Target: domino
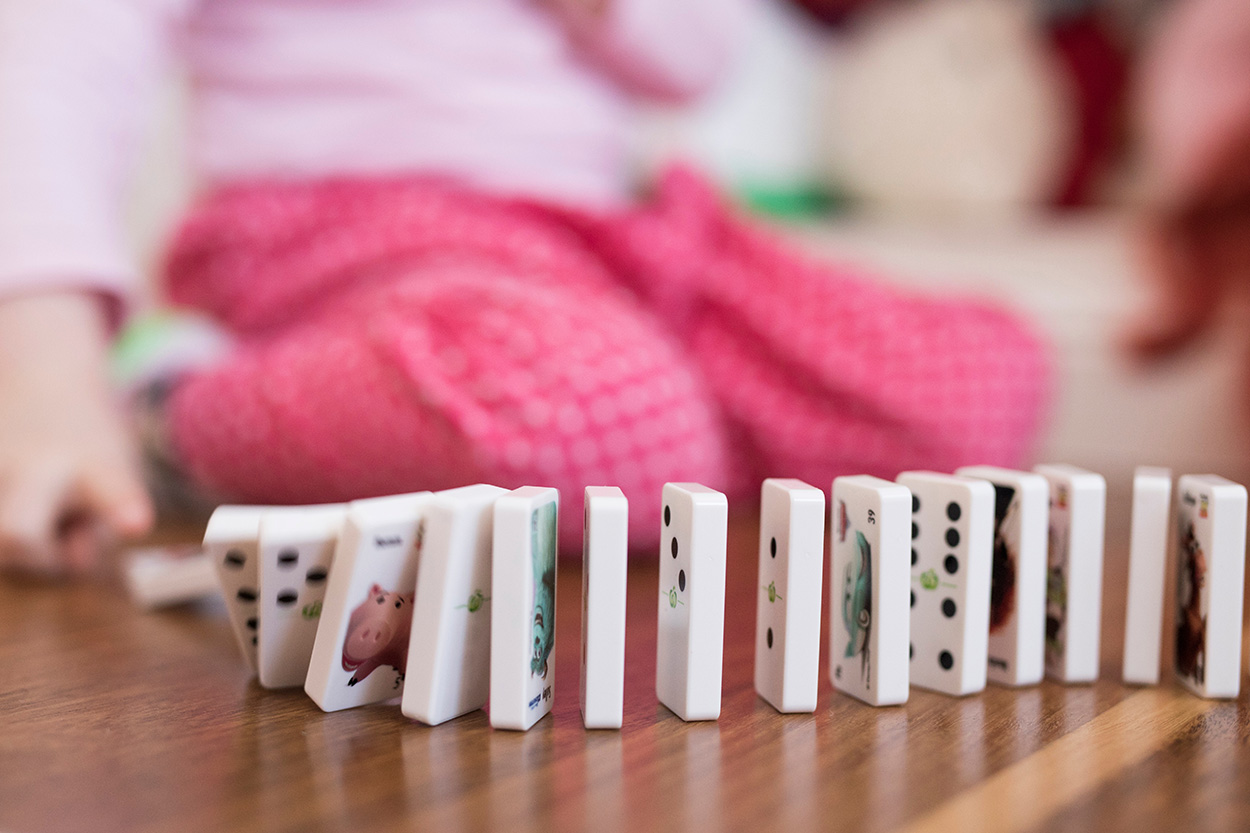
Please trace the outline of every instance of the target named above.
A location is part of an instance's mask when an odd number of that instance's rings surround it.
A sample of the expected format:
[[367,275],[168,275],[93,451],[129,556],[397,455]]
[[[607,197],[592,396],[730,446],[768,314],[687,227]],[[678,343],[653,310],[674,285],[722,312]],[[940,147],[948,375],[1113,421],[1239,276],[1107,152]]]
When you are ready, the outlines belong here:
[[823,491],[798,480],[768,479],[762,485],[758,564],[754,683],[757,694],[783,713],[809,713],[815,711],[817,700],[823,558],[825,499]]
[[1039,465],[1033,470],[1047,479],[1049,491],[1049,517],[1046,606],[1045,669],[1048,676],[1065,683],[1088,683],[1098,679],[1106,490],[1104,477],[1069,465]]
[[551,710],[554,693],[554,667],[556,568],[558,516],[558,491],[552,488],[524,487],[500,496],[494,504],[490,683],[490,724],[497,729],[527,730]]
[[909,693],[909,531],[911,495],[907,487],[868,475],[836,477],[832,487],[830,566],[832,604],[830,610],[829,675],[835,689],[876,707],[905,703]]
[[250,671],[256,674],[259,624],[258,600],[259,594],[258,544],[260,524],[265,507],[224,505],[218,507],[209,519],[203,539],[204,550],[214,566],[226,605],[228,616],[241,653]]
[[956,696],[982,691],[987,683],[987,656],[995,498],[994,487],[984,480],[924,471],[901,472],[896,481],[911,491],[910,684]]
[[588,729],[620,729],[623,723],[623,708],[628,534],[628,502],[622,491],[615,487],[587,487],[585,491],[584,516],[584,542],[582,572],[582,614],[581,671],[579,697],[584,726]]
[[401,706],[404,716],[435,726],[484,707],[490,694],[492,595],[492,550],[495,501],[508,491],[485,483],[435,493],[427,508],[423,549],[417,569],[416,598],[412,620],[408,664]]
[[1214,475],[1183,475],[1178,482],[1177,526],[1178,546],[1176,598],[1176,636],[1175,669],[1179,681],[1196,694],[1205,698],[1235,698],[1239,694],[1247,499],[1246,487]]
[[684,721],[717,720],[721,706],[728,504],[724,494],[696,483],[666,483],[662,491],[662,516],[657,625],[656,691],[658,700]]
[[1130,684],[1157,685],[1160,677],[1160,659],[1164,590],[1172,482],[1171,471],[1165,468],[1138,467],[1134,473],[1123,663],[1123,681]]
[[304,684],[306,693],[323,710],[329,712],[380,702],[400,695],[403,691],[412,617],[417,564],[421,556],[425,510],[433,495],[429,491],[355,501],[348,505],[337,542]]
[[259,533],[258,678],[264,688],[303,687],[306,679],[337,538],[347,508],[342,505],[320,505],[314,506],[269,508],[262,516]]
[[995,488],[995,514],[988,649],[988,680],[998,684],[1012,686],[1032,685],[1041,681],[1044,670],[1047,535],[1049,488],[1046,479],[1039,474],[989,466],[974,466],[958,469],[955,474],[988,480]]

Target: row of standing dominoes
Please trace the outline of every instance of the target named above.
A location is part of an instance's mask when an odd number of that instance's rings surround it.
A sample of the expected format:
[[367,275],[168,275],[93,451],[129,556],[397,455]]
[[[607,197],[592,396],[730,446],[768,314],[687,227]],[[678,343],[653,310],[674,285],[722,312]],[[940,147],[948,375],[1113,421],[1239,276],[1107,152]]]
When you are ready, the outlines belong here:
[[[489,696],[492,726],[525,730],[550,710],[553,692],[556,490],[530,487],[512,492],[482,485],[315,507],[221,507],[210,522],[204,543],[218,570],[241,649],[265,687],[303,686],[323,709],[334,710],[402,696],[403,713],[433,725],[484,706]],[[1097,678],[1105,485],[1100,476],[1067,466],[1039,466],[1035,473],[972,466],[956,473],[904,472],[895,483],[868,476],[840,477],[832,485],[830,564],[834,595],[829,625],[829,671],[834,687],[876,706],[904,702],[911,684],[960,696],[983,689],[987,678],[1006,685],[1033,685],[1046,673],[1068,683]],[[656,686],[657,698],[685,721],[719,717],[724,620],[727,501],[721,493],[695,484],[667,484],[663,491]],[[767,480],[762,488],[755,684],[759,694],[783,712],[812,711],[816,705],[824,531],[824,492],[797,480]],[[1182,580],[1179,588],[1177,672],[1204,696],[1235,696],[1240,658],[1240,547],[1244,546],[1245,489],[1220,478],[1192,475],[1181,480]],[[581,704],[587,727],[620,727],[622,720],[627,503],[615,487],[593,487],[586,489]],[[1156,682],[1169,475],[1145,469],[1136,477],[1125,680]]]
[[[874,705],[901,704],[913,685],[958,696],[982,690],[988,680],[1008,686],[1032,685],[1046,675],[1065,683],[1089,683],[1098,678],[1106,486],[1102,476],[1070,466],[1045,464],[1028,473],[994,467],[966,467],[953,475],[904,471],[895,483],[867,476],[837,478],[833,486],[831,509],[829,674],[835,688]],[[1186,475],[1178,483],[1177,517],[1176,677],[1203,697],[1235,697],[1239,691],[1242,596],[1246,523],[1246,488],[1214,475]],[[816,706],[823,493],[797,481],[767,481],[763,487],[755,680],[758,693],[781,711],[811,711]],[[1157,684],[1171,479],[1168,471],[1143,467],[1135,477],[1123,679],[1129,683]]]
[[[357,501],[346,505],[291,507],[222,506],[210,518],[203,545],[217,570],[235,634],[246,661],[266,688],[302,687],[322,709],[332,711],[401,697],[402,713],[433,726],[490,704],[490,723],[498,728],[527,729],[550,710],[554,689],[555,590],[558,495],[555,489],[528,487],[512,491],[483,484],[433,493],[425,492]],[[594,487],[586,489],[585,597],[595,616],[583,620],[582,709],[587,727],[620,727],[624,647],[627,503],[618,488]]]

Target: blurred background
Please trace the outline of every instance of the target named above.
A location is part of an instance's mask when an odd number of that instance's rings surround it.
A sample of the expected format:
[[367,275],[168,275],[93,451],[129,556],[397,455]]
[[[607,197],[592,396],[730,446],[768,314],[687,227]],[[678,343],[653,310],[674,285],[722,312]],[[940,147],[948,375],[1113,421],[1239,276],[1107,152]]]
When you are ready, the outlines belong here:
[[[1168,465],[1179,471],[1212,471],[1241,480],[1249,474],[1240,364],[1246,350],[1235,327],[1222,327],[1194,348],[1149,368],[1133,362],[1119,346],[1124,324],[1148,293],[1133,217],[1142,187],[1132,113],[1133,79],[1166,0],[764,0],[745,51],[728,81],[694,109],[648,111],[636,136],[639,183],[666,160],[683,156],[709,171],[747,208],[765,217],[820,256],[861,265],[884,279],[936,290],[984,293],[1022,310],[1054,344],[1057,386],[1051,418],[1036,457],[1082,465],[1105,473],[1113,494],[1126,495],[1133,465]],[[152,264],[170,225],[189,196],[180,138],[183,89],[174,81],[150,130],[149,147],[128,215],[135,245]]]

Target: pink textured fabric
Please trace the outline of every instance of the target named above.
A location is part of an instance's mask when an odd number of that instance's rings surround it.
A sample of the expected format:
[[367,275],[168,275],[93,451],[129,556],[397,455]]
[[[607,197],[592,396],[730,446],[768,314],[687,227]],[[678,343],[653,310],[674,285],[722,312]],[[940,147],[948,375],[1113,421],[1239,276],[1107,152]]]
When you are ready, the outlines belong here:
[[764,476],[800,477],[825,489],[834,475],[867,472],[891,477],[902,468],[1021,463],[1038,428],[1048,383],[1044,348],[1015,318],[977,302],[917,298],[838,268],[809,261],[727,211],[712,190],[690,172],[672,171],[651,203],[628,211],[592,213],[486,196],[434,179],[241,186],[219,193],[194,212],[180,234],[168,265],[174,299],[211,311],[239,334],[241,347],[224,365],[185,380],[170,403],[175,443],[197,479],[238,500],[312,503],[480,481],[557,486],[563,495],[562,534],[566,546],[579,542],[584,485],[619,484],[631,499],[631,541],[643,547],[658,539],[659,488],[667,480],[697,480],[740,497],[754,495]]

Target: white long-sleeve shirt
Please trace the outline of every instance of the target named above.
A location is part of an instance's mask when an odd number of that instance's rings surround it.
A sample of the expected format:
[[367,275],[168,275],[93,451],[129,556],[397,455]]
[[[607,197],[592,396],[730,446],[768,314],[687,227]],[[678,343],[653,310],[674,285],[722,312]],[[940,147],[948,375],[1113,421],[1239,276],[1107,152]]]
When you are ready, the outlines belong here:
[[718,75],[734,48],[751,0],[614,0],[602,18],[555,10],[537,0],[0,0],[0,298],[29,289],[73,286],[126,297],[138,272],[123,235],[122,206],[153,92],[171,64],[183,63],[191,84],[189,147],[194,179],[202,188],[256,178],[296,179],[417,172],[454,177],[484,190],[586,204],[609,204],[625,197],[630,96],[681,98],[705,89]]

